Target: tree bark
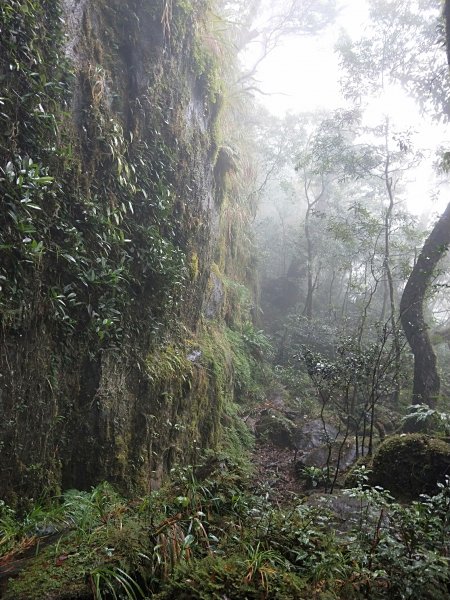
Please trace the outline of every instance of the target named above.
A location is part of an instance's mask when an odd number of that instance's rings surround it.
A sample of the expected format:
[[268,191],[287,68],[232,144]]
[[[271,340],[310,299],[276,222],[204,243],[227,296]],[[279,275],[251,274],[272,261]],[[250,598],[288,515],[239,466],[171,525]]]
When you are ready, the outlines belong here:
[[446,34],[446,41],[447,59],[449,66],[450,64],[450,0],[446,0],[445,2],[444,11],[445,26]]
[[424,303],[426,294],[436,267],[440,259],[446,252],[450,243],[450,202],[445,211],[438,220],[426,241],[404,289],[400,305],[401,321],[405,334],[414,356],[414,368],[413,399],[414,403],[424,403],[434,408],[440,388],[440,379],[437,371],[436,358],[428,333],[428,328],[424,318]]

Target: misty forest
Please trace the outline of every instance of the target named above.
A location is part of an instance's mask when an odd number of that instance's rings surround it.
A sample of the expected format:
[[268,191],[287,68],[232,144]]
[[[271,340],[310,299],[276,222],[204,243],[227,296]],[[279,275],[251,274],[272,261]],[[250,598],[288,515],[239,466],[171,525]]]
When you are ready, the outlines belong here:
[[450,0],[0,0],[0,598],[7,600],[380,600],[445,600],[450,598],[450,130]]

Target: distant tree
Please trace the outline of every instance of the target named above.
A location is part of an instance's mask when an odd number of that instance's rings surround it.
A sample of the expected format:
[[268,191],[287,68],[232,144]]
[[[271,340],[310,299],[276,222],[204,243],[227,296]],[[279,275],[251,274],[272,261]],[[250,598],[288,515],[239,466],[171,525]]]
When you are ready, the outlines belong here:
[[387,88],[391,84],[400,84],[428,114],[438,119],[450,115],[450,80],[444,48],[444,35],[441,16],[442,6],[441,0],[371,0],[369,4],[370,24],[359,40],[353,41],[347,34],[343,34],[337,46],[343,76],[342,81],[346,96],[354,100],[364,100]]
[[[353,111],[343,111],[339,110],[330,115],[322,116],[321,120],[314,125],[314,121],[310,118],[310,127],[314,127],[312,131],[302,148],[298,151],[295,168],[301,179],[301,194],[306,204],[306,210],[303,223],[303,231],[306,249],[306,264],[307,284],[304,314],[309,320],[313,318],[313,301],[315,292],[318,286],[322,263],[318,255],[324,251],[318,247],[323,245],[324,240],[315,239],[313,228],[313,218],[323,216],[326,210],[327,200],[333,195],[332,191],[337,181],[342,177],[348,166],[346,161],[349,155],[350,139],[354,136],[353,125],[358,115]],[[321,225],[322,237],[325,232]]]
[[[356,43],[343,35],[338,45],[342,68],[344,72],[343,85],[346,95],[354,100],[380,93],[393,84],[401,85],[417,102],[428,115],[438,119],[449,116],[450,84],[449,70],[443,46],[444,36],[441,17],[442,3],[438,0],[373,0],[370,4],[371,26]],[[429,236],[407,282],[400,304],[401,321],[414,356],[414,374],[413,395],[415,401],[434,405],[439,391],[439,378],[436,365],[436,358],[427,331],[424,315],[424,306],[433,273],[450,240],[450,230],[447,209]],[[395,310],[392,272],[390,268],[390,256],[389,233],[394,205],[395,184],[388,170],[390,161],[388,153],[384,181],[389,203],[385,219],[385,253],[386,281],[390,299],[392,326],[394,330]],[[408,150],[408,142],[399,137],[399,151]],[[445,11],[448,35],[449,4],[447,0]]]

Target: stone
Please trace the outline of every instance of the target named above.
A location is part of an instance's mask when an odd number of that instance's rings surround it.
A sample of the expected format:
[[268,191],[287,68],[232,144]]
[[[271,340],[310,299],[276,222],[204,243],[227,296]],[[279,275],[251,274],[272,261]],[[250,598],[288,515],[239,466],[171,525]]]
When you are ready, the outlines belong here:
[[261,416],[261,417],[255,424],[256,437],[263,441],[269,441],[278,446],[284,448],[293,448],[293,434],[294,426],[293,422],[280,414],[271,411]]
[[330,441],[334,441],[338,435],[338,429],[330,424],[322,422],[319,418],[315,420],[309,421],[294,430],[293,435],[293,442],[296,450],[304,453],[328,443]]
[[416,499],[422,494],[430,494],[436,491],[438,482],[442,482],[446,476],[450,476],[450,445],[444,440],[421,434],[403,434],[391,436],[384,441],[379,447],[373,459],[372,470],[369,480],[371,484],[380,486],[388,490],[396,497],[407,500]]

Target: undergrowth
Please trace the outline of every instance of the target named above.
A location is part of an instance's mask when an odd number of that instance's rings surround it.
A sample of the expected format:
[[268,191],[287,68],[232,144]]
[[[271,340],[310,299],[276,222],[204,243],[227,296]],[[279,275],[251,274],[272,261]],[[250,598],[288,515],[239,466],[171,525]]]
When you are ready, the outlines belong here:
[[313,506],[298,497],[290,506],[280,507],[271,503],[270,490],[256,486],[250,475],[224,455],[209,454],[198,466],[173,469],[171,482],[159,491],[140,499],[126,501],[106,482],[89,492],[70,491],[50,509],[39,507],[20,517],[2,504],[0,514],[2,565],[31,553],[34,557],[15,580],[11,579],[4,599],[70,598],[77,597],[140,599],[151,596],[160,599],[293,599],[431,599],[448,598],[450,575],[448,565],[450,514],[450,483],[441,484],[437,495],[403,506],[381,489],[367,487],[362,476],[358,488],[345,492],[340,501],[352,506],[352,525],[345,527],[337,514],[325,505]]

